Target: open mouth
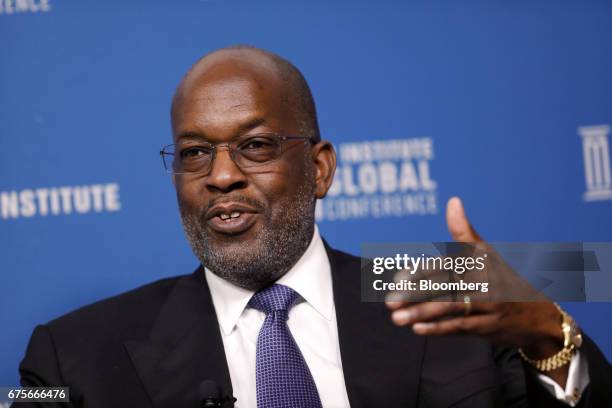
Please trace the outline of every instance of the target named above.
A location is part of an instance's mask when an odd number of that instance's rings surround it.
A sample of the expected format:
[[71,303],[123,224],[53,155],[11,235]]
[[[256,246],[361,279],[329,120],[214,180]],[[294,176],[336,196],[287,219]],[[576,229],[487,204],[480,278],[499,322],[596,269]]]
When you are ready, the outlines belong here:
[[226,235],[237,235],[243,233],[253,226],[259,214],[258,210],[244,204],[235,202],[228,202],[219,204],[212,207],[206,214],[207,224],[212,230],[218,233]]
[[219,214],[218,217],[222,220],[227,222],[231,222],[241,216],[242,212],[236,211],[229,214],[225,213],[223,213]]

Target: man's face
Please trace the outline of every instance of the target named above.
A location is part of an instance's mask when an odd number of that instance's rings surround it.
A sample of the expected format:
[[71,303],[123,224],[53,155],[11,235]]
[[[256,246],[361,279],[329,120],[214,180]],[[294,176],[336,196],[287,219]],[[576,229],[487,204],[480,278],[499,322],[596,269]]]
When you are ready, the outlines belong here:
[[[287,272],[305,251],[312,237],[314,224],[315,186],[315,169],[310,150],[310,144],[298,141],[284,141],[283,155],[277,161],[258,167],[241,169],[232,160],[227,149],[219,149],[209,174],[175,174],[175,182],[180,212],[188,240],[200,261],[214,273],[239,286],[254,290],[271,283]],[[192,73],[183,84],[181,93],[173,110],[173,126],[174,142],[179,143],[205,140],[214,144],[230,142],[238,137],[263,133],[300,136],[296,122],[283,102],[281,83],[273,67],[261,66],[248,66],[231,61],[217,63],[198,73]]]

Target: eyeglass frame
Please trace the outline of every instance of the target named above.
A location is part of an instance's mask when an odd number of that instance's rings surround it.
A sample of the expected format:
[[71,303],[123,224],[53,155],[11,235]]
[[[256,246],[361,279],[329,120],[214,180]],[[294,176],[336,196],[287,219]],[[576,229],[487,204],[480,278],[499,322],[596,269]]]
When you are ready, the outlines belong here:
[[[180,175],[181,174],[197,174],[208,175],[211,171],[215,162],[218,149],[221,147],[225,147],[228,151],[232,161],[239,169],[243,170],[245,167],[238,164],[235,158],[236,153],[234,148],[230,145],[237,141],[237,140],[221,143],[212,143],[204,139],[203,142],[211,146],[211,150],[212,150],[210,163],[205,171],[179,172],[175,172],[174,169],[169,169],[166,160],[165,156],[174,156],[176,153],[176,143],[166,145],[159,151],[165,171],[170,174]],[[250,135],[245,135],[246,138],[260,136],[273,136],[279,138],[281,150],[279,156],[271,160],[263,162],[259,164],[251,166],[245,168],[260,167],[274,162],[282,157],[286,150],[283,150],[283,142],[290,140],[301,140],[308,141],[312,144],[316,144],[318,142],[307,136],[298,136],[284,135],[268,132],[270,133],[261,133]],[[171,147],[173,147],[175,151],[171,153],[164,150]]]

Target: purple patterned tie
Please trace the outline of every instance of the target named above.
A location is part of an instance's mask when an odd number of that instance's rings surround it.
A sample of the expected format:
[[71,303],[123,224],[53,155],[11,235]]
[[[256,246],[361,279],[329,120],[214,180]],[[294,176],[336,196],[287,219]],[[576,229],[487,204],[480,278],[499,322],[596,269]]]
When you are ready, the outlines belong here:
[[288,311],[301,299],[298,293],[286,286],[275,284],[254,294],[249,302],[249,306],[265,313],[266,317],[258,336],[256,352],[256,384],[257,404],[258,408],[321,408],[321,404],[316,386],[305,360],[287,326]]

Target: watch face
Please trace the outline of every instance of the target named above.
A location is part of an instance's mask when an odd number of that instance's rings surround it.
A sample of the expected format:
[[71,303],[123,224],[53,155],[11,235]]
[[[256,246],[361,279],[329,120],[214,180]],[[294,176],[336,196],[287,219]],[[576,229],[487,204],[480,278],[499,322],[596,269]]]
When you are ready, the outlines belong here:
[[576,328],[575,332],[572,333],[572,342],[575,346],[576,348],[580,348],[582,344],[582,336],[578,329]]
[[582,337],[581,332],[575,321],[571,318],[570,325],[570,338],[571,344],[573,344],[576,348],[580,348],[582,344]]

